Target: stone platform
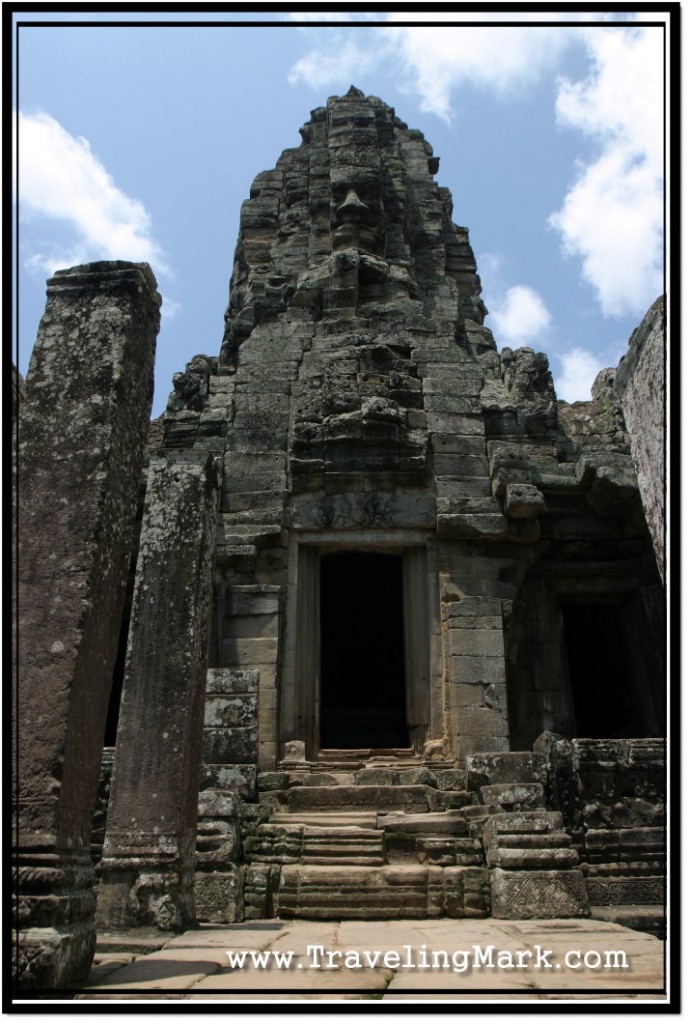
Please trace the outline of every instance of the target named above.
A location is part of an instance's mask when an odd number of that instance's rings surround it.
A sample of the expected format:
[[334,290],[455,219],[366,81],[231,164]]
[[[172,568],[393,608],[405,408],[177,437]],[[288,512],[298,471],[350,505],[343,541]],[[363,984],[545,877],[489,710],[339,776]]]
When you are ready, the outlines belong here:
[[[206,925],[173,938],[136,933],[100,937],[93,969],[85,989],[76,999],[133,1000],[293,1001],[298,1000],[483,1000],[500,1002],[535,1000],[665,1001],[665,944],[652,936],[601,920],[502,921],[436,920],[406,921],[256,921],[221,927]],[[615,950],[624,952],[629,967],[567,968],[568,951],[576,951],[577,960],[604,964],[605,952]],[[267,954],[272,966],[230,967],[228,954],[240,954],[243,950]],[[294,954],[292,967],[276,967],[273,954]],[[494,963],[473,966],[476,947]],[[461,952],[468,951],[471,965],[464,971],[453,969],[463,965]]]

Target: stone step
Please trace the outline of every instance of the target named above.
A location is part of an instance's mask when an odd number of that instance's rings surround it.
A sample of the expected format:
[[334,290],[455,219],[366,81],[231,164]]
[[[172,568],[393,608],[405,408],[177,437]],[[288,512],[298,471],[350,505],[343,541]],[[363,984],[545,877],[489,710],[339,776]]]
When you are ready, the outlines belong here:
[[508,834],[517,835],[530,835],[551,834],[564,831],[564,822],[560,812],[541,810],[533,811],[504,812],[492,815],[488,820],[487,827],[496,836]]
[[430,836],[441,836],[450,835],[460,837],[468,837],[468,827],[463,811],[453,810],[442,812],[430,812],[423,814],[410,814],[398,812],[384,813],[377,816],[377,827],[383,829],[385,833],[396,833],[414,836],[422,834]]
[[488,863],[490,867],[499,867],[505,869],[514,869],[523,871],[529,869],[567,869],[576,867],[580,859],[576,850],[569,848],[526,849],[498,846],[491,847],[488,853]]
[[482,835],[488,866],[519,870],[534,869],[567,869],[576,867],[579,860],[578,852],[572,847],[570,838],[565,830],[561,813],[542,810],[498,813],[488,818]]
[[326,919],[425,917],[427,910],[427,874],[424,868],[396,867],[392,875],[388,869],[361,869],[315,866],[306,867],[289,865],[284,867],[278,894],[278,917],[302,917]]
[[499,805],[503,811],[517,811],[543,809],[545,805],[545,797],[543,784],[538,783],[496,783],[480,787],[479,793],[482,805]]
[[400,786],[423,785],[442,791],[466,791],[466,771],[449,766],[431,768],[417,763],[378,766],[370,764],[353,765],[352,761],[327,761],[319,764],[309,763],[301,770],[293,763],[290,768],[258,773],[258,787],[261,792],[286,789],[298,786],[325,786],[364,785]]
[[420,863],[426,863],[443,866],[455,865],[459,866],[482,865],[484,861],[482,844],[478,839],[466,838],[459,838],[451,836],[422,836],[415,839],[415,846],[417,857]]
[[444,914],[455,917],[485,917],[489,911],[486,869],[474,867],[435,867],[407,865],[363,868],[342,866],[284,865],[277,897],[278,917],[330,920],[349,919],[414,919],[438,917]]
[[255,837],[246,843],[246,853],[250,861],[299,862],[306,864],[327,864],[331,863],[369,865],[378,865],[384,862],[383,843],[383,833],[377,830],[367,829],[352,825],[321,827],[313,825],[268,823],[259,827]]
[[305,812],[395,811],[400,810],[409,813],[426,813],[435,808],[436,791],[428,786],[403,786],[355,785],[357,786],[297,787],[262,795],[271,800],[277,810],[304,816]]
[[388,864],[413,864],[423,862],[458,865],[476,863],[475,859],[466,857],[465,844],[473,843],[468,836],[468,827],[457,810],[445,812],[431,812],[421,815],[394,813],[378,816],[378,827],[383,830],[385,858]]
[[572,846],[572,839],[570,835],[562,830],[549,833],[525,834],[502,834],[501,839],[501,847],[506,848],[535,849],[543,849],[552,847],[557,848]]
[[372,829],[377,828],[377,813],[369,811],[335,812],[304,812],[299,814],[277,811],[271,816],[270,824],[294,824],[298,822],[305,825],[311,825],[327,828],[353,826],[365,829]]

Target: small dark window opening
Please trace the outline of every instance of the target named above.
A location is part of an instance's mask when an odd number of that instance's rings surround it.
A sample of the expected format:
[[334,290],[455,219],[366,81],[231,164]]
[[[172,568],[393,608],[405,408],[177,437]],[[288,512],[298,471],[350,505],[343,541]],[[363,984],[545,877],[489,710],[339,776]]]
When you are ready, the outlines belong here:
[[402,560],[401,556],[358,552],[341,552],[322,556],[320,568],[320,647],[321,651],[320,738],[322,747],[344,749],[375,749],[408,748],[410,740],[406,719]]
[[562,604],[565,641],[575,720],[575,735],[585,738],[639,738],[649,734],[644,725],[644,714],[637,691],[637,682],[631,661],[625,626],[622,617],[622,606],[616,603],[574,603]]

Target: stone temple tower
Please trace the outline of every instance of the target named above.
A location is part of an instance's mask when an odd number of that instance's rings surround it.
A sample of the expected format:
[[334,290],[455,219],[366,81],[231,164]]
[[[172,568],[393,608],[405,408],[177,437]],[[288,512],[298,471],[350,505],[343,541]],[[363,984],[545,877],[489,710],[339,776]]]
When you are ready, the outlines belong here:
[[[421,881],[418,897],[386,894],[385,872],[410,855],[416,863],[489,864],[472,846],[489,811],[543,808],[545,785],[580,843],[580,863],[588,859],[587,830],[613,828],[612,803],[622,824],[643,824],[626,802],[641,797],[635,785],[606,791],[588,823],[579,800],[589,803],[586,764],[614,765],[621,780],[634,762],[660,765],[664,715],[663,593],[641,507],[626,429],[609,370],[597,377],[592,403],[558,403],[546,357],[527,348],[499,351],[483,321],[487,312],[467,229],[453,223],[451,195],[434,181],[439,162],[421,132],[409,129],[384,102],[353,89],[312,112],[298,148],[283,152],[274,170],[259,173],[243,206],[220,357],[196,357],[176,379],[164,421],[161,451],[197,449],[211,451],[222,478],[215,561],[214,607],[207,686],[197,884],[198,912],[223,916],[217,900],[240,907],[243,873],[245,914],[328,912],[329,890],[323,867],[282,863],[277,851],[289,833],[295,862],[310,827],[350,828],[349,815],[395,815],[382,830],[358,837],[378,852],[356,851],[370,874],[351,883],[374,893],[366,903],[371,913],[430,901],[436,881]],[[220,793],[234,788],[235,795],[259,802],[260,813],[231,869]],[[605,888],[600,870],[597,903],[632,889],[619,872]],[[426,814],[420,832],[399,833],[401,812]],[[540,862],[575,870],[568,849]],[[655,798],[644,824],[660,829],[660,804]],[[458,889],[438,906],[464,906]],[[620,860],[613,846],[604,861]]]
[[[149,470],[136,569],[132,568],[113,693],[122,692],[109,805],[100,804],[91,846],[100,871],[97,920],[102,927],[184,928],[195,918],[218,922],[267,917],[565,917],[597,911],[649,904],[642,927],[660,927],[654,908],[663,902],[665,674],[664,593],[643,509],[613,369],[598,375],[591,402],[558,402],[546,357],[527,348],[499,350],[489,329],[468,230],[453,223],[451,195],[434,180],[439,161],[420,132],[408,128],[384,102],[353,89],[312,112],[298,147],[282,153],[274,170],[259,173],[243,206],[220,355],[195,357],[175,381],[166,412],[149,437]],[[111,700],[110,739],[113,743],[117,699]]]

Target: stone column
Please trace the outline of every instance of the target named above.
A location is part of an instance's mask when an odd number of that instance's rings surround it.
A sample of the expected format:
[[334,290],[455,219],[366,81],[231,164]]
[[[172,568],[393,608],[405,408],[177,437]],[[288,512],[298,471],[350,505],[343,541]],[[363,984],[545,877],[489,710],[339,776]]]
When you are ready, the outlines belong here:
[[13,969],[19,988],[62,988],[80,984],[90,967],[95,941],[90,832],[98,781],[105,723],[122,614],[137,497],[153,390],[153,367],[160,301],[153,275],[146,264],[111,262],[90,264],[59,272],[49,281],[47,304],[38,334],[19,415],[17,646],[17,688],[15,694],[15,784],[17,819],[14,833],[18,931]]
[[151,459],[135,585],[98,900],[97,921],[106,930],[145,926],[180,931],[195,924],[193,880],[205,689],[213,592],[213,571],[219,483],[211,455],[195,449]]

